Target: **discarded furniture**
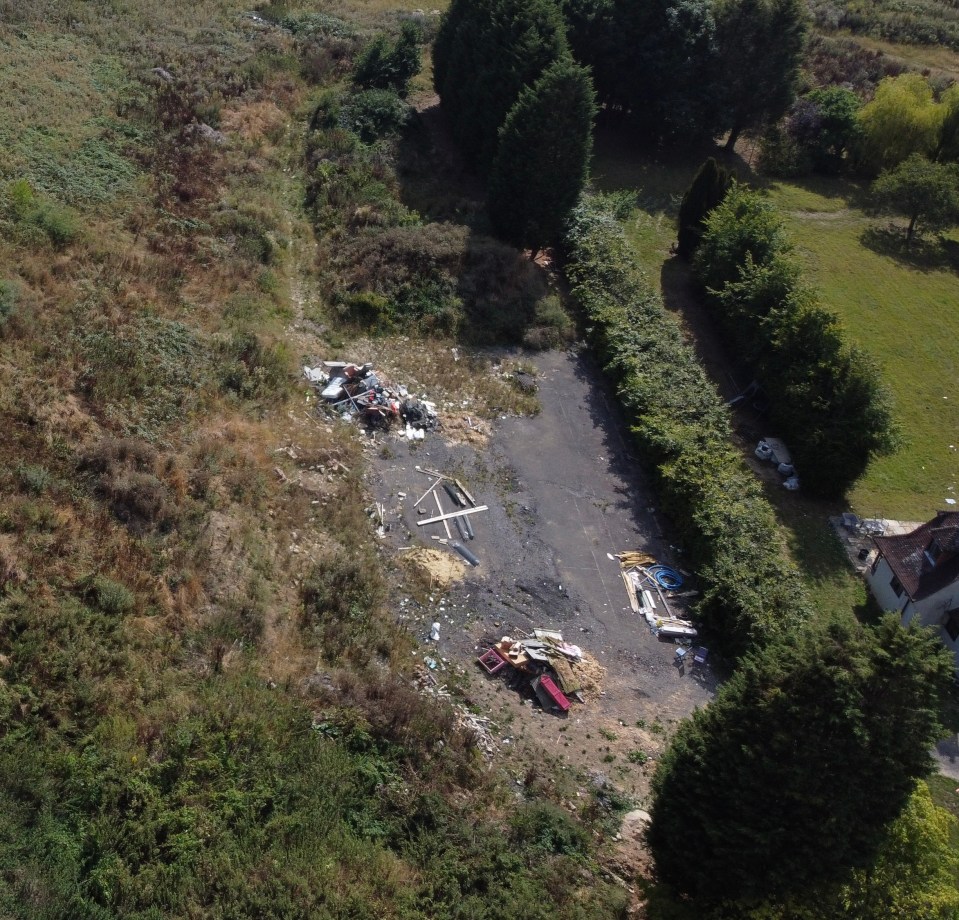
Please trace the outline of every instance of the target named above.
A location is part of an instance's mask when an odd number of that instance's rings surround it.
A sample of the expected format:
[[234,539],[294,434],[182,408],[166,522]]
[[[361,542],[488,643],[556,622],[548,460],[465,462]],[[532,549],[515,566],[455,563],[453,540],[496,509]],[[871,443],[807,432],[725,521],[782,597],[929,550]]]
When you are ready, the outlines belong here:
[[547,674],[541,674],[532,681],[532,686],[543,707],[548,711],[554,708],[558,709],[563,713],[568,712],[571,704],[553,680]]
[[491,648],[478,657],[478,661],[487,673],[491,675],[496,673],[506,666],[507,661],[495,648]]

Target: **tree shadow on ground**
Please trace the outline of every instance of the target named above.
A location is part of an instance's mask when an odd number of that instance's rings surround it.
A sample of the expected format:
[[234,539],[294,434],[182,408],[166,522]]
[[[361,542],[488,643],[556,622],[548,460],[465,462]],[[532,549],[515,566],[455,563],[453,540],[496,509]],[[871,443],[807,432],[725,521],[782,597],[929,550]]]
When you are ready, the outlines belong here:
[[[715,321],[705,306],[697,288],[689,263],[677,256],[665,259],[660,272],[660,284],[662,299],[667,310],[678,316],[687,338],[717,389],[725,400],[730,400],[739,395],[751,381],[751,372],[736,363],[723,344]],[[746,406],[744,420],[751,420]]]
[[866,248],[876,253],[893,259],[903,265],[923,272],[936,271],[948,271],[959,272],[959,242],[939,236],[931,238],[914,236],[912,241],[907,243],[904,228],[892,223],[885,226],[872,226],[863,231],[860,237],[861,244]]
[[427,226],[418,232],[425,245],[411,255],[422,266],[436,265],[455,279],[455,294],[462,304],[462,320],[456,337],[465,344],[473,346],[523,344],[536,348],[560,345],[573,332],[571,324],[561,309],[543,308],[544,299],[559,288],[548,253],[533,262],[529,254],[493,237],[485,209],[485,187],[482,177],[470,166],[453,140],[438,97],[432,96],[418,106],[402,135],[397,152],[396,167],[401,202],[420,216]]
[[616,192],[627,191],[635,193],[637,205],[648,212],[678,213],[679,202],[703,162],[709,157],[713,157],[743,181],[753,182],[754,174],[749,164],[739,153],[725,149],[711,141],[683,147],[650,147],[619,127],[599,125],[595,133],[592,172],[592,187],[601,192]]

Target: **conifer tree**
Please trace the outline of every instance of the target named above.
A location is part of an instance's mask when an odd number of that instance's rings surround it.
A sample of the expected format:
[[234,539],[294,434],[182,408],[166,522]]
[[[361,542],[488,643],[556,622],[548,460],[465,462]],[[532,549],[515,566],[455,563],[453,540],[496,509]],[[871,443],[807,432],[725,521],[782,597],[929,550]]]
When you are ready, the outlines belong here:
[[500,132],[499,147],[490,172],[488,200],[490,218],[497,233],[521,248],[532,248],[534,255],[541,248],[554,242],[560,235],[564,221],[579,197],[586,180],[592,143],[592,122],[595,112],[594,94],[588,70],[569,61],[561,61],[548,68],[537,82],[523,91],[510,111]]
[[777,119],[786,112],[794,98],[805,40],[807,12],[803,0],[717,0],[714,6],[719,67],[713,91],[719,96],[716,101],[729,132],[726,148],[732,149],[742,131]]
[[680,891],[703,901],[791,896],[810,885],[841,877],[852,868],[870,866],[883,842],[886,828],[908,803],[917,779],[932,771],[930,749],[938,735],[937,707],[952,678],[951,655],[931,633],[904,629],[893,614],[874,627],[863,627],[851,619],[809,626],[744,661],[710,706],[697,712],[679,728],[654,777],[652,815],[648,838],[661,878]]
[[714,158],[710,157],[703,163],[682,200],[679,212],[678,242],[677,247],[679,255],[687,260],[691,259],[699,243],[705,228],[705,220],[711,210],[721,203],[732,184],[732,176],[726,169],[718,164]]
[[565,28],[558,5],[551,0],[453,0],[443,19],[433,50],[434,84],[456,140],[466,157],[483,171],[489,168],[498,146],[498,132],[521,90],[532,83],[553,63],[568,56]]

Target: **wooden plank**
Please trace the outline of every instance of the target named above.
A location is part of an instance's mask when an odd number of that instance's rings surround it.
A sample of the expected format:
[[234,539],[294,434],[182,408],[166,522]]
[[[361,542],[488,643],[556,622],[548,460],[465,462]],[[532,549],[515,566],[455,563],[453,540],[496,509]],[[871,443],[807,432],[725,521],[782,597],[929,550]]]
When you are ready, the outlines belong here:
[[639,605],[636,597],[635,590],[629,578],[628,574],[625,570],[621,570],[621,574],[626,588],[631,608],[634,613],[640,613]]
[[463,485],[458,479],[453,479],[455,484],[471,504],[475,507],[477,503],[473,496],[469,493]]
[[463,516],[488,510],[488,506],[483,505],[475,507],[457,511],[431,518],[417,521],[417,526],[422,526],[460,516]]
[[[440,516],[431,520],[441,521],[449,541],[453,538],[448,524],[447,517],[444,513],[439,497],[438,493],[434,491],[433,494],[439,515]],[[429,520],[417,523],[429,523]]]
[[413,505],[415,509],[436,487],[442,480],[442,478],[438,478],[429,488]]

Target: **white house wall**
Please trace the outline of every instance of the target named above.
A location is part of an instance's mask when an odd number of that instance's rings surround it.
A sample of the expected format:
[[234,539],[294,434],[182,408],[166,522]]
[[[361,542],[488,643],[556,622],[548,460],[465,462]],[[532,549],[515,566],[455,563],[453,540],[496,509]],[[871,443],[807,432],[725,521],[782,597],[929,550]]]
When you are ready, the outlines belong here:
[[891,582],[894,574],[885,558],[880,557],[875,573],[867,572],[867,579],[871,590],[881,608],[885,611],[895,611],[900,612],[908,600],[908,596],[904,589],[901,597],[897,597],[891,586]]
[[954,583],[941,591],[916,603],[910,602],[907,594],[904,590],[901,597],[897,597],[891,586],[893,574],[886,560],[881,556],[875,573],[867,572],[867,580],[874,596],[883,610],[900,612],[904,626],[914,622],[918,625],[934,628],[942,642],[954,655],[957,671],[959,671],[959,640],[953,641],[943,625],[947,613],[959,606],[959,585]]

